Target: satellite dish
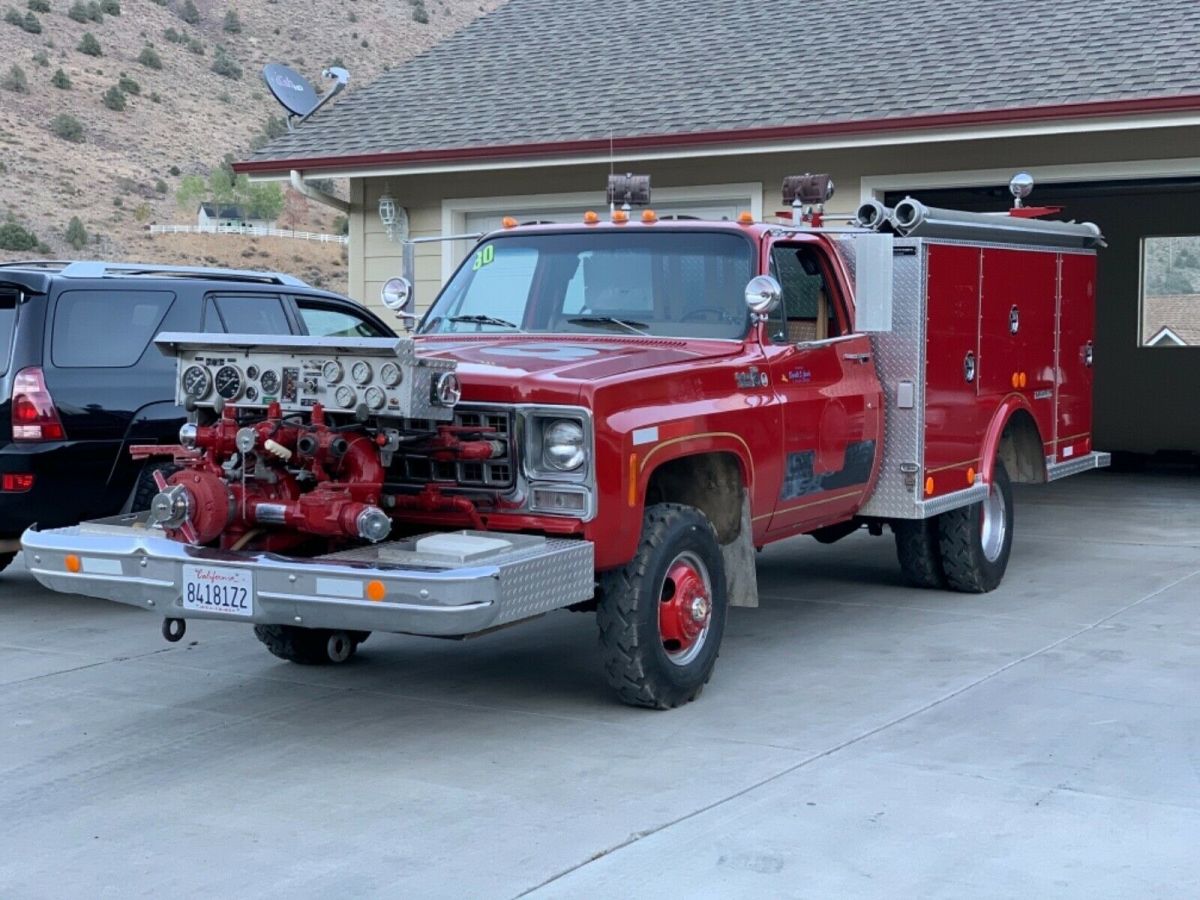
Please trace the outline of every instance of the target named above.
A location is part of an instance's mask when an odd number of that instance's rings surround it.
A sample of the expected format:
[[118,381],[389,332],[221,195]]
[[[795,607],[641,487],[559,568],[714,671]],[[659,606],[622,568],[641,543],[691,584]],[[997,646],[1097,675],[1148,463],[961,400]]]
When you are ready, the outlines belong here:
[[268,88],[277,100],[290,114],[302,117],[309,115],[315,110],[319,102],[317,92],[309,82],[289,67],[275,63],[265,65],[262,74]]

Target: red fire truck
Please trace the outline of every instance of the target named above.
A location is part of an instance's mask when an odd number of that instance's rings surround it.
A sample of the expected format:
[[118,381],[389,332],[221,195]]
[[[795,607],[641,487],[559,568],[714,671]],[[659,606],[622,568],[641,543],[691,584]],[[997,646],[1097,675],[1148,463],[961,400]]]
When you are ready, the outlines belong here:
[[[564,608],[596,611],[608,679],[624,703],[665,709],[695,699],[713,671],[729,605],[756,606],[755,550],[806,533],[827,544],[861,529],[894,532],[901,569],[913,585],[971,592],[991,591],[1005,574],[1013,538],[1012,482],[1046,482],[1108,463],[1091,445],[1091,406],[1096,248],[1103,242],[1095,225],[1053,221],[1020,203],[1030,184],[1014,180],[1017,206],[1006,214],[972,214],[929,208],[909,198],[891,210],[870,202],[843,228],[822,221],[832,182],[820,175],[787,179],[784,193],[794,212],[786,222],[666,220],[636,207],[649,191],[641,178],[617,176],[610,183],[610,215],[588,214],[575,225],[512,222],[478,242],[410,335],[393,339],[166,333],[156,343],[178,361],[177,400],[191,416],[156,476],[162,488],[150,511],[23,535],[28,570],[46,587],[138,606],[162,616],[164,636],[177,641],[190,617],[248,623],[272,654],[297,663],[344,662],[373,630],[449,637],[476,634]],[[403,313],[412,286],[398,278],[385,287],[384,302]]]

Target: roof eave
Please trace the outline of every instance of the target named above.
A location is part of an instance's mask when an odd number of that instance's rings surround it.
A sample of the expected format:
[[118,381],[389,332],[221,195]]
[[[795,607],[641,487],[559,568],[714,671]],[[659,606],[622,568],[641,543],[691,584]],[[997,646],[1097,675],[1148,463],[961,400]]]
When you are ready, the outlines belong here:
[[605,152],[622,153],[720,145],[755,145],[806,138],[827,138],[889,132],[931,130],[1077,119],[1106,118],[1200,111],[1200,94],[1169,97],[1141,98],[1028,107],[1016,107],[876,119],[868,119],[720,131],[660,134],[554,142],[450,148],[380,153],[250,160],[234,162],[234,172],[260,176],[283,175],[291,171],[358,169],[489,160],[559,158]]

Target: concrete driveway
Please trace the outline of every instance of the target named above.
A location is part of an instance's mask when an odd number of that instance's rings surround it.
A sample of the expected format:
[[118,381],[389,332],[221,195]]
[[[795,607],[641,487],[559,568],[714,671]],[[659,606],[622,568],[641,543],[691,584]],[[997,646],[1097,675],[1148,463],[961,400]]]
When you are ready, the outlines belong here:
[[715,678],[698,703],[658,714],[617,706],[603,682],[592,617],[567,613],[463,644],[376,635],[347,667],[310,670],[277,661],[242,627],[194,622],[181,645],[163,643],[157,619],[134,609],[44,592],[19,568],[0,575],[0,897],[188,896],[587,897],[1197,897],[1200,882],[1200,477],[1095,474],[1017,492],[1017,542],[1003,588],[979,598],[901,587],[890,540],[859,534],[830,548],[802,538],[761,554],[762,609],[733,611]]

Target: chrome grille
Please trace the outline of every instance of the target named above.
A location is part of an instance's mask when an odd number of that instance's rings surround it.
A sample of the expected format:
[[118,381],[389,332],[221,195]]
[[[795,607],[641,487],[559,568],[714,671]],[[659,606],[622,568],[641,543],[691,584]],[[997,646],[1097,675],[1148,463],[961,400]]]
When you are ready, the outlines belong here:
[[[513,441],[514,417],[512,411],[492,409],[474,409],[467,406],[456,409],[452,424],[460,427],[488,429],[488,438],[503,441],[506,447],[505,456],[484,461],[440,462],[423,455],[397,453],[390,469],[389,480],[412,484],[424,484],[433,481],[444,483],[455,483],[462,486],[501,489],[513,487],[515,468]],[[439,423],[426,420],[405,420],[405,429],[435,432]]]

